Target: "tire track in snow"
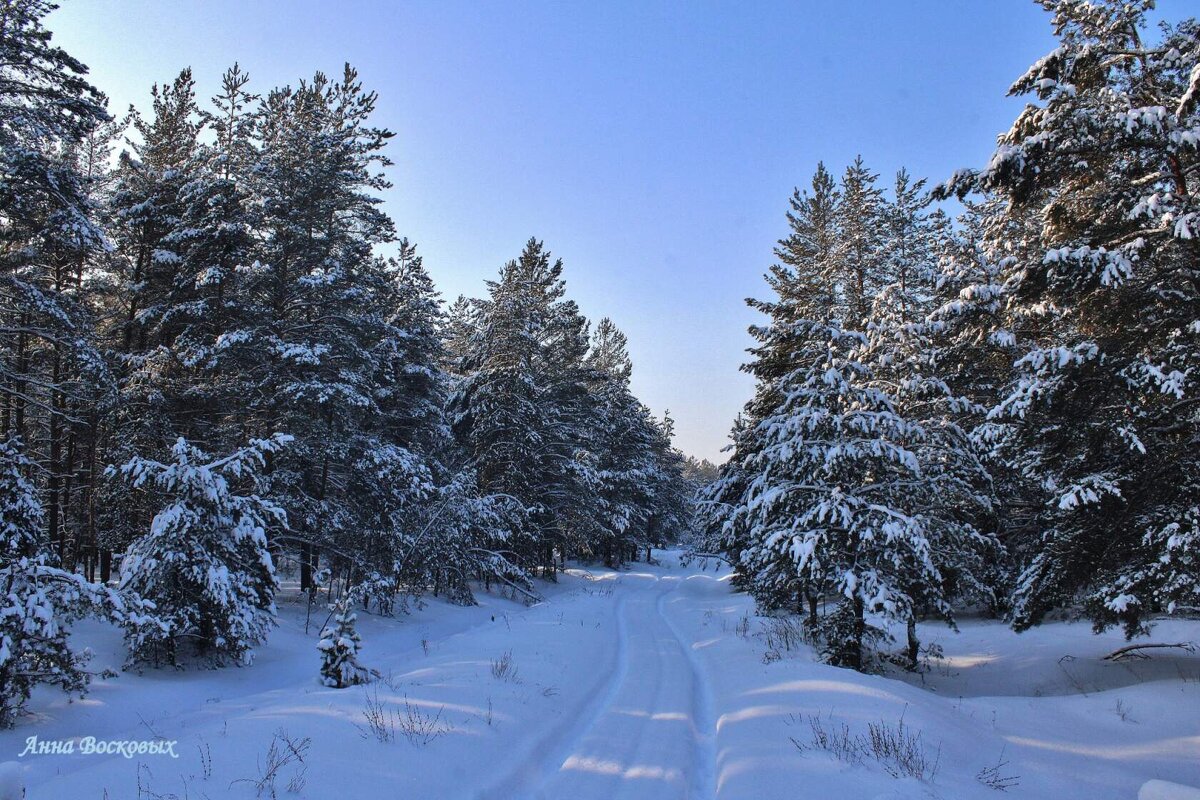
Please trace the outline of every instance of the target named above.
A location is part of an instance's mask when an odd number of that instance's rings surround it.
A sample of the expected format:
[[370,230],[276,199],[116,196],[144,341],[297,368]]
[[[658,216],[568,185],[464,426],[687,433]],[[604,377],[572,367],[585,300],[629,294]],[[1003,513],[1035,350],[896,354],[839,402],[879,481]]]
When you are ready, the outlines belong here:
[[578,706],[567,710],[562,720],[540,736],[512,770],[496,783],[476,794],[478,800],[510,800],[521,797],[537,796],[534,792],[557,773],[582,739],[613,703],[625,680],[629,669],[628,624],[626,618],[627,597],[623,593],[617,601],[615,613],[617,640],[616,653],[607,677],[585,694],[586,700]]
[[689,798],[716,798],[717,751],[716,746],[716,725],[711,691],[704,668],[690,641],[684,637],[665,611],[665,601],[668,594],[675,594],[683,584],[679,578],[670,578],[677,583],[671,592],[660,595],[656,604],[656,609],[683,651],[691,672],[692,726],[694,739],[693,746],[693,771],[689,778]]

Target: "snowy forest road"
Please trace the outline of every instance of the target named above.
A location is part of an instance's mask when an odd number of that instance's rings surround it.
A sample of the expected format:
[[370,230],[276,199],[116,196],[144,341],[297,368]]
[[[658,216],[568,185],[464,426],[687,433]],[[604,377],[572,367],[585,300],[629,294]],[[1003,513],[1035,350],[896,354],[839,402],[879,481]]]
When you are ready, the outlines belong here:
[[617,620],[611,631],[612,667],[579,715],[565,730],[551,730],[532,760],[520,764],[480,798],[542,798],[565,797],[602,800],[628,798],[710,798],[714,796],[715,757],[711,694],[702,667],[666,612],[668,598],[679,599],[680,577],[639,572],[623,576],[612,588],[617,597]]
[[[279,592],[279,625],[249,668],[130,671],[96,681],[83,701],[47,691],[33,694],[34,715],[0,734],[0,762],[14,761],[26,780],[26,800],[185,798],[199,800],[428,798],[435,800],[791,800],[801,796],[873,800],[995,800],[997,791],[978,777],[999,762],[1020,786],[1011,796],[1041,800],[1130,800],[1150,778],[1200,787],[1195,714],[1200,692],[1193,655],[1161,656],[1129,667],[1102,659],[1124,641],[1119,630],[1097,637],[1086,624],[1056,623],[1018,636],[1000,621],[963,619],[958,633],[923,623],[922,638],[945,649],[935,668],[919,674],[866,675],[822,664],[783,619],[756,617],[752,599],[731,589],[729,572],[681,562],[676,552],[655,551],[655,563],[632,563],[617,571],[578,564],[539,586],[545,601],[529,606],[505,593],[480,591],[473,607],[428,597],[408,615],[360,614],[361,657],[378,675],[369,684],[336,689],[318,680],[317,624],[309,624],[307,597],[290,587]],[[33,735],[40,742],[171,740],[177,756],[21,755]],[[872,727],[898,735],[902,721],[913,758],[931,768],[916,777],[861,750]],[[75,632],[95,652],[94,669],[119,668],[125,653],[120,629],[93,622]],[[1200,638],[1195,620],[1159,622],[1162,637],[1182,641]],[[845,761],[817,747],[822,730],[861,748]]]

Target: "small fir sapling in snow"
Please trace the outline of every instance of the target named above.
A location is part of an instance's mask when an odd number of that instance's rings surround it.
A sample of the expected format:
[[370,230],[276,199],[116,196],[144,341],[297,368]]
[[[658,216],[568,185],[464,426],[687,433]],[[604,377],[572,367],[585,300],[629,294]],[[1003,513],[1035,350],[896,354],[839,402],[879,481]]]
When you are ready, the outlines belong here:
[[90,654],[72,650],[68,640],[69,624],[82,616],[90,615],[119,622],[126,617],[126,605],[116,592],[60,568],[44,536],[44,514],[33,484],[26,476],[33,468],[18,439],[0,440],[0,565],[0,587],[4,587],[0,604],[0,728],[11,726],[37,684],[53,684],[70,693],[84,693],[90,676],[83,668]]
[[172,448],[173,461],[166,464],[142,458],[133,459],[119,470],[134,489],[148,488],[165,503],[152,522],[149,532],[132,543],[121,564],[120,587],[152,602],[153,613],[146,618],[131,620],[125,631],[131,662],[177,663],[181,641],[194,641],[196,652],[220,662],[229,659],[242,664],[250,661],[251,647],[263,641],[275,618],[274,594],[276,587],[274,567],[267,545],[266,528],[285,523],[284,513],[275,503],[256,494],[236,491],[240,482],[252,489],[268,454],[278,451],[291,439],[279,433],[266,440],[252,439],[248,446],[213,461],[181,437]]
[[335,614],[332,625],[324,627],[318,646],[322,659],[321,673],[323,685],[335,688],[342,688],[367,682],[370,674],[368,670],[359,664],[357,658],[361,639],[355,628],[356,614],[345,601],[334,607]]

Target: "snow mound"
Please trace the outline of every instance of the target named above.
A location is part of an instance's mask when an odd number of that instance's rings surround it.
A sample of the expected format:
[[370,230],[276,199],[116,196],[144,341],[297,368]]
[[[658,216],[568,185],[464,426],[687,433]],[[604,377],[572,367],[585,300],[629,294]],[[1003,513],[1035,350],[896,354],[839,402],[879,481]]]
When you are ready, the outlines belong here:
[[1200,800],[1200,789],[1160,780],[1151,780],[1143,784],[1138,794],[1138,800]]

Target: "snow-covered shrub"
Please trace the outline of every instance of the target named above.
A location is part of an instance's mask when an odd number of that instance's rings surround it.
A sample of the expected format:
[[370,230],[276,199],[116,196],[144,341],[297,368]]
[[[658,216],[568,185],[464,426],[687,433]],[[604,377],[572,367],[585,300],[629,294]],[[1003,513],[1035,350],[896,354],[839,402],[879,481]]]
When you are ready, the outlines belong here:
[[193,641],[196,652],[222,662],[248,663],[251,647],[263,641],[275,618],[274,594],[276,586],[273,562],[267,548],[266,528],[284,524],[284,513],[275,503],[256,494],[238,492],[235,483],[252,490],[267,455],[280,449],[291,438],[279,433],[269,439],[257,440],[225,457],[213,460],[180,437],[172,448],[173,462],[166,464],[142,458],[133,459],[120,469],[134,489],[149,488],[165,503],[152,521],[150,531],[132,543],[121,564],[120,589],[134,592],[153,604],[153,614],[128,623],[126,637],[131,662],[177,663],[180,642]]
[[66,693],[84,693],[90,676],[83,668],[90,654],[71,650],[68,640],[69,625],[82,616],[91,615],[115,621],[125,619],[125,604],[116,592],[62,569],[44,539],[43,508],[27,475],[32,467],[17,439],[0,441],[0,585],[4,590],[0,602],[0,727],[10,727],[35,686],[42,683],[60,686]]
[[323,684],[336,689],[367,682],[369,675],[368,670],[358,663],[357,657],[361,640],[355,628],[356,615],[346,602],[336,607],[336,613],[332,625],[324,627],[317,647],[322,657],[321,674]]

